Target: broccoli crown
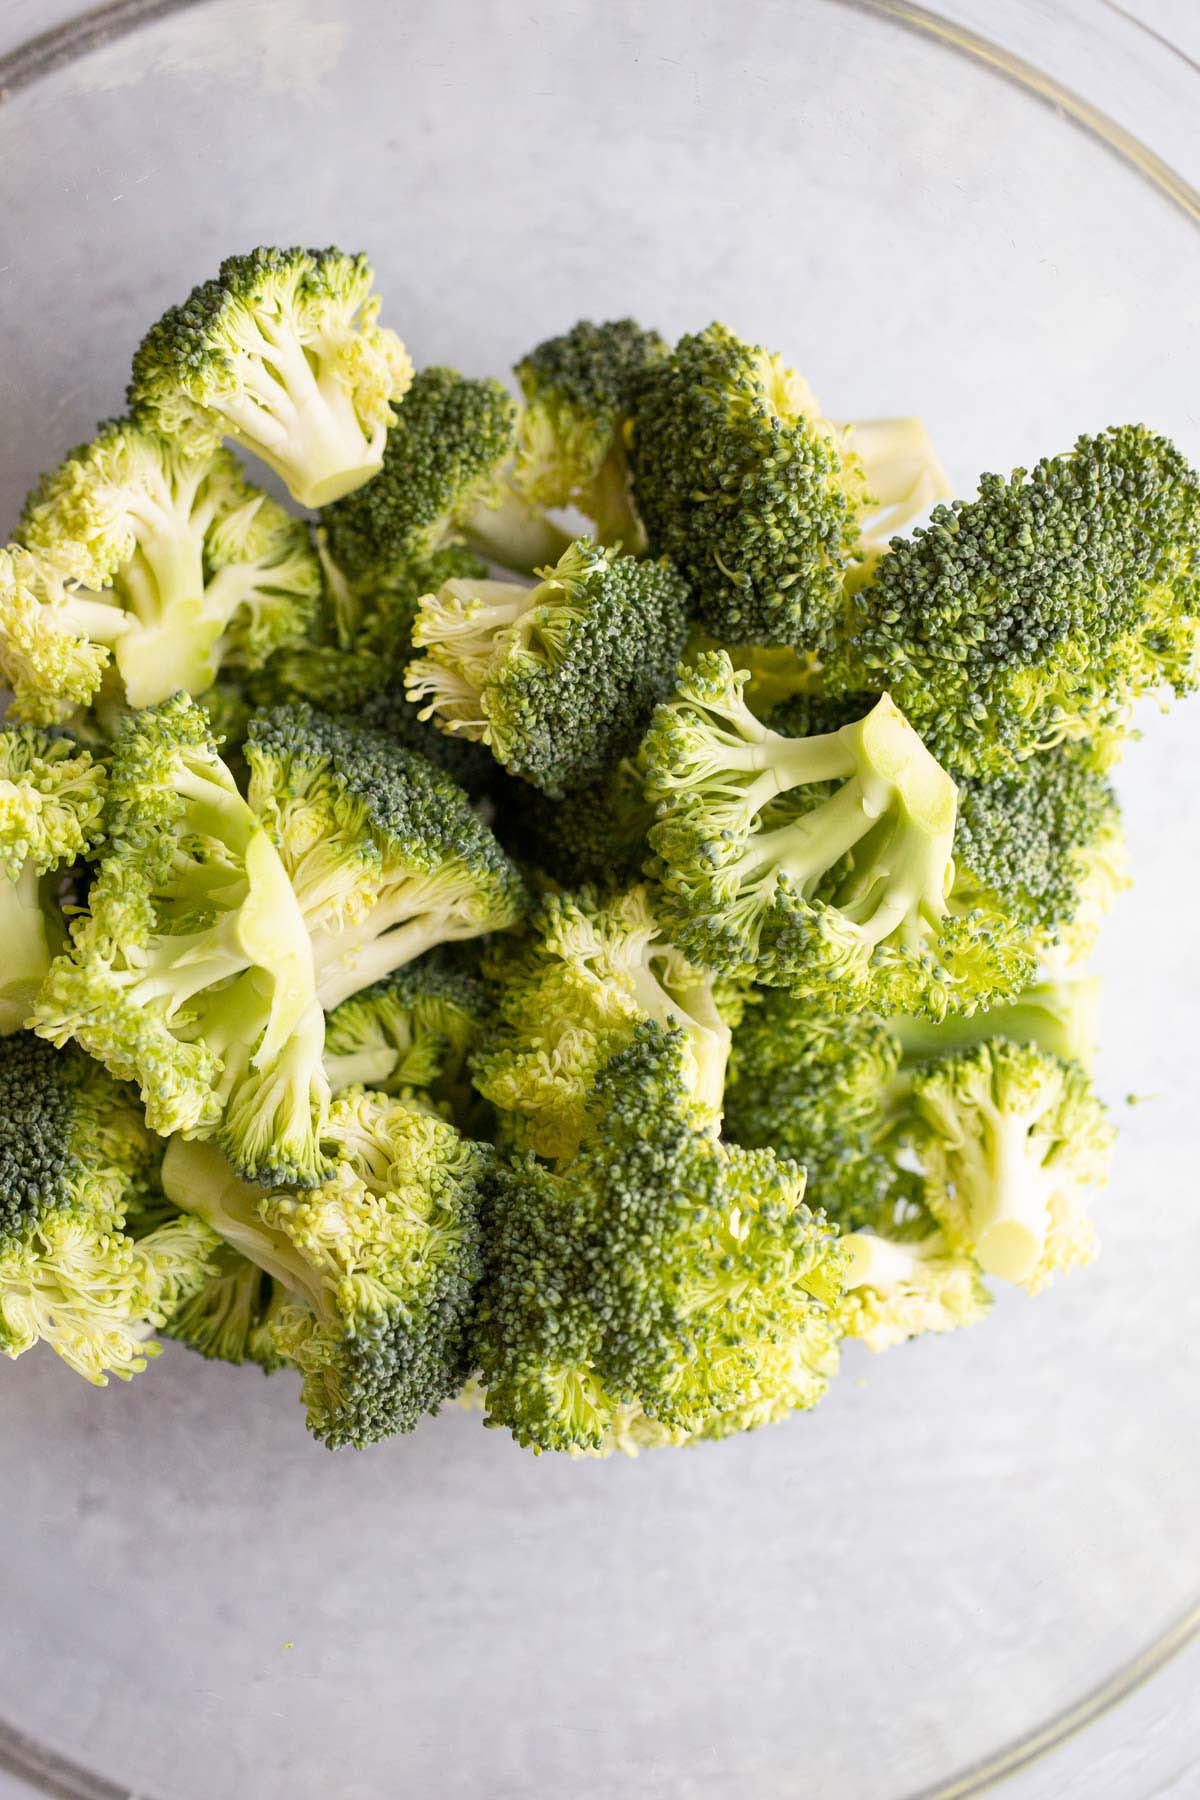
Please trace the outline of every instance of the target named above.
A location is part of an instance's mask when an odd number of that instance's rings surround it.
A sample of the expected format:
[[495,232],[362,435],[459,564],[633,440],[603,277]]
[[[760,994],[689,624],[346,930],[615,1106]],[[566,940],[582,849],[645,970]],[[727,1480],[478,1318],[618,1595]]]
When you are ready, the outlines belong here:
[[316,1138],[328,1092],[321,1066],[323,1019],[316,997],[312,953],[301,912],[276,850],[218,755],[201,708],[183,695],[128,719],[113,748],[104,820],[105,844],[85,915],[72,922],[72,945],[52,964],[34,1013],[36,1029],[56,1044],[73,1038],[119,1078],[137,1082],[153,1130],[216,1134],[234,1161],[252,1176],[314,1181],[323,1169]]
[[203,1219],[225,1242],[270,1275],[287,1293],[268,1323],[275,1352],[301,1370],[309,1429],[331,1448],[366,1445],[414,1427],[422,1416],[459,1391],[469,1372],[467,1330],[481,1269],[479,1189],[489,1157],[483,1146],[467,1141],[445,1121],[387,1096],[358,1088],[337,1095],[329,1111],[325,1140],[334,1168],[322,1186],[308,1191],[255,1189],[240,1180],[211,1147],[174,1140],[164,1161],[163,1183],[174,1202]]
[[958,824],[955,842],[957,891],[978,904],[1001,908],[1028,930],[1043,961],[1059,950],[1070,963],[1082,960],[1092,948],[1104,915],[1127,882],[1119,803],[1108,779],[1091,766],[1085,751],[1075,744],[1067,744],[1031,757],[997,776],[967,778],[960,783]]
[[950,891],[957,797],[955,785],[886,694],[858,723],[808,738],[789,738],[760,723],[743,700],[744,677],[723,652],[701,654],[693,667],[681,667],[676,696],[658,709],[639,753],[647,797],[659,814],[650,834],[659,904],[666,928],[684,953],[702,965],[820,998],[825,1010],[962,1012],[1022,985],[1032,971],[1032,958],[1019,933],[1000,913],[951,907]]
[[910,1080],[914,1139],[925,1176],[925,1201],[954,1251],[972,1255],[986,1272],[1036,1291],[1057,1272],[1091,1259],[1095,1237],[1087,1207],[1094,1190],[1105,1185],[1115,1135],[1086,1073],[1079,1067],[1032,1045],[993,1039],[915,1069]]
[[683,337],[668,358],[650,363],[635,384],[630,452],[636,500],[652,551],[672,557],[692,586],[698,617],[724,641],[818,649],[828,641],[841,613],[843,576],[856,551],[859,514],[867,499],[862,467],[838,430],[822,417],[806,384],[778,358],[743,342],[724,326],[715,323],[699,334]]
[[578,540],[532,589],[507,583],[451,581],[422,600],[412,640],[427,653],[409,665],[406,682],[410,699],[423,702],[421,717],[435,717],[443,729],[485,742],[503,765],[555,798],[598,781],[619,758],[635,749],[654,704],[666,694],[685,638],[687,598],[682,580],[669,563],[616,557],[589,540]]
[[469,1116],[470,1100],[467,1060],[481,1038],[488,1009],[488,991],[470,946],[445,946],[431,951],[340,1004],[327,1018],[325,1064],[335,1091],[358,1083],[393,1095],[411,1089],[428,1090],[434,1101],[449,1105],[452,1117],[462,1126]]
[[590,884],[623,887],[636,882],[649,852],[646,837],[654,816],[644,800],[640,778],[634,760],[622,757],[598,786],[587,787],[554,802],[539,790],[523,785],[511,806],[498,809],[497,829],[513,852],[546,873],[554,881],[570,889]]
[[82,596],[69,585],[59,570],[44,558],[14,543],[0,549],[0,677],[13,693],[8,715],[15,721],[47,727],[67,721],[78,708],[88,706],[97,694],[111,655],[111,647],[128,627],[128,616],[109,598]]
[[158,703],[181,687],[196,694],[210,687],[223,663],[256,669],[276,647],[302,640],[319,594],[320,572],[304,524],[246,481],[234,456],[224,449],[192,453],[129,420],[114,420],[44,476],[25,504],[21,532],[25,543],[98,600],[108,594],[123,616],[124,628],[115,641],[114,656],[126,699],[135,707]]
[[1118,752],[1131,702],[1145,692],[1168,689],[1180,694],[1195,686],[1200,606],[1200,482],[1173,445],[1140,426],[1124,426],[1079,439],[1070,453],[1041,461],[1031,472],[982,476],[977,500],[936,508],[929,525],[882,556],[873,581],[854,597],[851,623],[827,675],[832,686],[889,689],[935,755],[966,772],[993,773],[1032,752],[1072,738],[1086,740],[1102,765]]
[[227,437],[260,457],[278,474],[301,505],[317,507],[353,490],[378,470],[393,409],[412,381],[412,364],[399,337],[377,324],[380,302],[373,292],[373,272],[365,256],[329,249],[261,248],[225,259],[216,277],[197,286],[183,305],[171,307],[149,331],[135,354],[128,400],[132,412],[182,444],[204,451]]
[[640,526],[632,505],[624,437],[635,382],[643,370],[669,355],[669,348],[659,334],[642,328],[628,318],[599,324],[583,320],[566,333],[539,344],[515,366],[525,403],[521,417],[515,481],[532,502],[553,508],[574,504],[595,521],[602,543],[621,541],[630,552],[644,548]]
[[718,1435],[817,1401],[837,1363],[830,1311],[840,1292],[840,1257],[833,1234],[803,1203],[803,1172],[767,1152],[729,1149],[695,1126],[675,1102],[686,1076],[683,1034],[646,1020],[598,1077],[592,1102],[594,1129],[579,1156],[563,1172],[551,1173],[528,1158],[496,1173],[489,1211],[488,1266],[477,1330],[490,1423],[507,1425],[521,1443],[540,1449],[603,1450],[623,1407],[635,1406],[667,1430]]
[[474,510],[500,497],[502,475],[515,450],[516,404],[501,384],[493,379],[471,379],[450,368],[434,367],[417,372],[388,439],[380,472],[369,484],[325,509],[322,516],[332,557],[351,579],[390,579],[394,573],[437,552],[465,529]]
[[304,704],[276,708],[252,721],[246,748],[250,806],[271,832],[313,943],[319,996],[328,1010],[438,944],[507,928],[520,918],[524,898],[520,875],[455,782],[424,759],[405,750],[381,732],[333,719]]
[[15,882],[27,867],[39,875],[90,854],[100,839],[105,790],[105,767],[67,738],[26,727],[0,731],[0,874]]
[[191,1226],[183,1233],[153,1233],[137,1243],[126,1229],[126,1215],[152,1181],[155,1157],[151,1139],[132,1096],[93,1061],[72,1047],[57,1053],[35,1036],[21,1033],[0,1040],[0,1351],[13,1359],[43,1340],[87,1380],[102,1386],[110,1373],[125,1379],[142,1369],[157,1347],[148,1339],[170,1310],[206,1273],[212,1240]]
[[472,1065],[476,1087],[502,1112],[508,1138],[517,1146],[560,1161],[574,1154],[588,1128],[590,1097],[599,1072],[631,1039],[637,1025],[646,1020],[681,1028],[683,1083],[675,1104],[703,1125],[719,1126],[730,1031],[721,1013],[712,978],[693,968],[664,937],[643,889],[602,900],[586,888],[577,896],[550,894],[544,898],[524,942],[496,945],[488,962],[495,990],[495,1014]]

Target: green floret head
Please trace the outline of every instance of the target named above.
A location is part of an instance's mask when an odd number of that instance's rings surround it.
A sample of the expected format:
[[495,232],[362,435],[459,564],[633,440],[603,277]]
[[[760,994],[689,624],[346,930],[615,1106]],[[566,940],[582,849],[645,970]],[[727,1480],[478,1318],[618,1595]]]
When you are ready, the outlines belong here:
[[823,418],[806,384],[777,357],[744,342],[719,323],[682,339],[667,359],[649,364],[635,387],[631,447],[635,499],[653,551],[673,558],[693,588],[698,617],[724,642],[820,649],[830,638],[842,610],[842,580],[857,550],[859,516],[868,498],[863,468],[839,429]]
[[691,966],[665,937],[641,887],[604,900],[587,888],[577,895],[549,894],[544,898],[524,940],[497,943],[488,960],[496,1009],[472,1065],[476,1087],[501,1113],[507,1139],[521,1149],[561,1161],[573,1155],[590,1127],[590,1100],[599,1073],[645,1020],[680,1029],[682,1085],[672,1104],[703,1128],[718,1129],[730,1035],[714,978]]
[[181,306],[172,307],[150,330],[135,353],[128,399],[131,410],[167,437],[202,452],[228,438],[260,458],[279,475],[301,506],[323,506],[370,480],[381,466],[387,431],[412,378],[412,364],[399,337],[377,323],[380,305],[368,259],[336,249],[262,248],[224,260],[216,277],[199,285]]
[[628,318],[598,324],[581,320],[570,331],[541,343],[518,363],[515,370],[525,402],[520,421],[515,483],[534,504],[554,509],[574,505],[595,523],[601,543],[621,543],[627,552],[640,553],[645,547],[645,536],[633,505],[624,433],[635,383],[643,371],[669,355],[669,347],[658,334]]
[[113,1373],[124,1380],[142,1369],[157,1349],[150,1336],[172,1308],[206,1276],[211,1240],[193,1228],[165,1239],[152,1233],[139,1243],[127,1228],[127,1216],[152,1180],[156,1157],[153,1141],[131,1094],[73,1046],[59,1053],[36,1037],[22,1033],[0,1040],[0,1351],[12,1359],[44,1340],[78,1373],[99,1386]]
[[974,1256],[984,1271],[1036,1292],[1057,1272],[1091,1259],[1095,1235],[1087,1209],[1093,1194],[1106,1183],[1115,1134],[1086,1074],[1079,1067],[1029,1045],[993,1040],[915,1071],[912,1080],[915,1140],[926,1179],[926,1202],[954,1251]]
[[434,717],[443,730],[483,742],[504,766],[555,798],[599,781],[618,759],[634,750],[656,702],[668,692],[686,633],[687,592],[671,564],[616,556],[589,540],[578,540],[533,588],[507,583],[452,580],[422,600],[412,639],[426,653],[409,665],[405,682],[411,699],[422,703],[422,717]]
[[459,1391],[469,1374],[468,1327],[481,1270],[479,1191],[489,1155],[443,1120],[382,1094],[351,1088],[331,1105],[325,1140],[334,1168],[327,1181],[313,1191],[257,1189],[241,1181],[211,1146],[175,1140],[164,1159],[163,1184],[174,1203],[198,1216],[231,1247],[268,1274],[287,1296],[272,1312],[268,1328],[277,1354],[300,1369],[309,1429],[331,1448],[362,1447],[408,1429]]
[[525,784],[498,813],[497,830],[516,855],[544,871],[554,881],[570,889],[586,885],[625,887],[635,883],[649,854],[646,836],[654,818],[644,799],[640,776],[632,758],[622,758],[598,785],[584,788],[557,800]]
[[999,776],[966,778],[960,785],[959,816],[955,842],[956,892],[967,904],[1001,909],[1027,929],[1039,960],[1069,965],[1083,961],[1093,949],[1103,918],[1128,882],[1119,804],[1108,779],[1092,767],[1084,747],[1066,744],[1029,758]]
[[90,705],[100,689],[111,655],[111,648],[127,627],[127,616],[114,601],[81,595],[52,563],[21,546],[13,544],[0,548],[0,677],[12,692],[9,715],[14,721],[47,727],[67,721],[78,709]]
[[307,705],[278,707],[253,721],[246,747],[250,803],[277,847],[312,943],[319,997],[327,1011],[439,944],[511,927],[524,911],[524,891],[518,872],[455,782],[423,758],[403,749],[382,732],[332,719]]
[[58,899],[63,871],[93,851],[101,836],[106,769],[69,739],[25,726],[0,732],[0,946],[4,947],[0,967],[0,1035],[15,1031],[26,1023],[53,956],[66,936]]
[[803,1172],[765,1152],[728,1149],[694,1125],[675,1102],[685,1080],[683,1034],[645,1021],[599,1076],[593,1099],[594,1129],[579,1157],[555,1175],[529,1160],[501,1173],[489,1213],[488,1268],[478,1323],[478,1353],[491,1423],[506,1425],[521,1443],[540,1449],[603,1452],[633,1407],[667,1433],[720,1436],[816,1402],[836,1366],[836,1337],[830,1314],[840,1292],[840,1256],[833,1233],[803,1204]]
[[53,962],[34,1011],[36,1030],[59,1045],[72,1038],[118,1077],[138,1084],[152,1129],[216,1136],[239,1167],[256,1177],[315,1182],[325,1168],[317,1140],[328,1091],[321,1063],[324,1027],[304,918],[269,834],[241,795],[217,751],[201,708],[184,695],[130,717],[113,748],[104,818],[105,842],[86,912],[72,923],[70,947]]
[[844,639],[826,675],[832,686],[888,689],[935,754],[964,772],[993,773],[1034,752],[1064,741],[1083,740],[1100,767],[1113,760],[1129,730],[1129,706],[1143,693],[1183,693],[1195,686],[1200,625],[1200,482],[1171,443],[1140,426],[1122,426],[1079,440],[1072,451],[1004,477],[985,474],[976,500],[936,509],[928,526],[881,557],[873,581],[856,594]]
[[646,795],[659,814],[650,836],[659,905],[666,927],[685,954],[701,965],[822,998],[825,1010],[964,1012],[1022,985],[1032,971],[1032,957],[1020,936],[1001,913],[954,906],[951,894],[957,789],[887,694],[856,723],[806,738],[789,738],[758,721],[743,699],[744,677],[721,652],[704,654],[680,670],[676,695],[658,709],[639,753]]
[[79,587],[75,603],[119,609],[121,629],[112,647],[123,696],[133,708],[158,703],[181,688],[196,695],[211,687],[222,664],[257,669],[275,648],[299,642],[305,635],[320,589],[320,571],[304,525],[245,479],[234,456],[224,449],[189,451],[128,418],[109,422],[42,479],[26,502],[21,527],[23,542]]

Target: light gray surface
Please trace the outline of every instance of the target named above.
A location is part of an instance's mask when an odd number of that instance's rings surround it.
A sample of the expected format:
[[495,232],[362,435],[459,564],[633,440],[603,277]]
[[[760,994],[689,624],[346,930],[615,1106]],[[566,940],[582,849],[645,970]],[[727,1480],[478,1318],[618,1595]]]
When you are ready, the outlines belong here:
[[[1128,1114],[1099,1267],[1033,1305],[1013,1299],[978,1333],[875,1361],[857,1354],[823,1412],[747,1442],[602,1467],[532,1461],[457,1415],[360,1459],[332,1459],[304,1442],[289,1385],[168,1355],[133,1386],[94,1395],[45,1357],[0,1378],[6,1465],[24,1472],[6,1495],[6,1622],[0,1713],[164,1797],[381,1800],[399,1789],[449,1799],[609,1798],[887,1800],[990,1750],[1080,1693],[1153,1636],[1198,1585],[1194,1083],[1179,1059],[1200,995],[1191,889],[1199,827],[1200,708],[1157,721],[1123,774],[1138,882],[1107,937],[1106,1092],[1160,1095]],[[635,309],[672,331],[721,313],[794,356],[835,411],[922,410],[958,478],[1057,446],[1064,435],[1130,412],[1152,418],[1200,454],[1196,239],[1140,182],[1015,90],[893,32],[813,1],[793,9],[582,4],[539,14],[499,3],[391,13],[367,38],[368,5],[213,3],[202,19],[165,23],[0,113],[0,201],[3,205],[0,509],[10,517],[32,473],[118,403],[128,353],[143,323],[235,244],[335,236],[374,251],[389,309],[419,358],[501,370],[528,341],[580,314]],[[1071,1793],[1146,1800],[1117,1717],[1011,1788],[1025,1800]]]

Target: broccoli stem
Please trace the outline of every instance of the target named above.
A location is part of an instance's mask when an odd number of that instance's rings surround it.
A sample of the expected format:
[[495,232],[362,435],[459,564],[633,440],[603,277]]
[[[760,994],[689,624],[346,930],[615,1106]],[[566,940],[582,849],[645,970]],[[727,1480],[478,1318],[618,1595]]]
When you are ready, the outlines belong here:
[[865,1287],[885,1296],[913,1279],[923,1263],[944,1251],[944,1241],[939,1232],[921,1240],[909,1242],[892,1240],[865,1232],[855,1232],[843,1238],[840,1245],[846,1254],[844,1285],[847,1290]]
[[331,1089],[335,1094],[351,1086],[382,1087],[395,1072],[399,1056],[398,1051],[389,1045],[347,1053],[325,1052],[324,1067]]
[[386,921],[374,915],[359,932],[349,929],[338,935],[317,931],[312,939],[317,976],[317,996],[327,1012],[362,989],[393,973],[439,943],[478,936],[479,926],[440,912],[430,912],[386,929]]
[[42,885],[31,862],[26,862],[17,878],[0,877],[0,944],[3,948],[3,963],[0,975],[0,1035],[8,1035],[26,1026],[38,991],[49,967],[52,951],[48,936],[46,916],[40,901]]
[[573,540],[568,534],[530,507],[515,493],[503,497],[498,503],[478,502],[457,523],[469,545],[490,561],[510,570],[528,575],[558,562]]
[[176,1207],[203,1220],[217,1235],[323,1317],[329,1310],[324,1288],[316,1272],[301,1259],[294,1244],[282,1231],[265,1223],[256,1209],[256,1190],[240,1178],[214,1144],[175,1136],[169,1142],[162,1162],[161,1181],[164,1193]]
[[637,1004],[650,1017],[661,1023],[679,1025],[688,1037],[697,1069],[696,1099],[711,1118],[714,1134],[719,1130],[723,1106],[724,1087],[732,1035],[713,998],[711,983],[702,977],[684,987],[665,985],[654,971],[655,951],[650,945],[641,963],[629,971]]
[[1010,1002],[985,1008],[969,1016],[950,1015],[938,1024],[920,1018],[898,1017],[888,1019],[888,1031],[899,1040],[906,1065],[954,1050],[969,1048],[981,1042],[994,1039],[1033,1044],[1047,1052],[1089,1068],[1094,1057],[1096,1016],[1101,984],[1097,977],[1045,981],[1026,990]]
[[1049,1224],[1049,1202],[1055,1182],[1037,1156],[1032,1130],[1035,1121],[1027,1114],[991,1112],[986,1117],[983,1157],[989,1177],[976,1186],[970,1209],[977,1261],[985,1271],[1000,1278],[1020,1283],[1030,1276],[1040,1260]]

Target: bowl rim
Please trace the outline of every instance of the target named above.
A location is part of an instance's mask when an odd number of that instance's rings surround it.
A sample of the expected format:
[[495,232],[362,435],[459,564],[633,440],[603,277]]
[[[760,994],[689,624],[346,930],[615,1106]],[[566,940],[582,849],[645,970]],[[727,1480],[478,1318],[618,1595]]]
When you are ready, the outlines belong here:
[[[880,17],[916,35],[934,38],[946,49],[980,63],[1059,114],[1139,174],[1200,229],[1200,190],[1137,136],[1050,73],[992,39],[913,0],[824,0],[825,4]],[[1200,1636],[1200,1595],[1143,1648],[1072,1703],[949,1778],[907,1794],[903,1800],[971,1800],[1061,1747],[1132,1695]],[[105,0],[0,54],[0,104],[94,51],[171,16],[207,4],[210,0]],[[0,1771],[57,1800],[128,1800],[130,1790],[69,1759],[0,1717]],[[1153,41],[1200,77],[1200,64],[1162,34],[1112,0],[1100,0],[1105,9]]]

